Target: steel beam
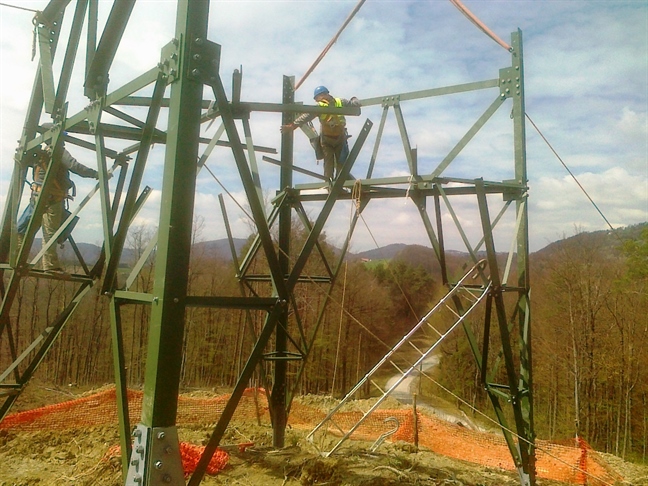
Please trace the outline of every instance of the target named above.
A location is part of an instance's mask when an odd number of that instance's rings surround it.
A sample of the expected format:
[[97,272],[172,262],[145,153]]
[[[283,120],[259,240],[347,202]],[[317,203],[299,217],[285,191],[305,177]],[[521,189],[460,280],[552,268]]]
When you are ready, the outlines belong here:
[[[530,484],[535,484],[536,473],[535,466],[535,438],[533,404],[532,353],[532,335],[530,307],[529,248],[527,191],[515,200],[517,211],[521,218],[517,233],[517,247],[516,251],[518,287],[523,290],[520,294],[517,305],[518,317],[521,388],[525,391],[519,398],[522,416],[522,424],[524,441],[520,441],[520,450],[524,464],[524,473],[528,475]],[[516,179],[522,188],[528,186],[526,150],[525,111],[523,45],[522,32],[518,29],[512,36],[512,78],[506,78],[510,87],[513,103],[515,169]]]
[[122,214],[115,234],[112,251],[108,256],[107,266],[102,289],[102,293],[112,293],[115,288],[115,277],[122,253],[127,233],[135,207],[137,196],[152,143],[156,125],[160,111],[160,101],[165,92],[167,77],[164,73],[160,72],[154,88],[153,101],[149,110],[146,123],[143,128],[142,137],[135,161],[129,185],[122,210]]
[[500,84],[498,79],[489,80],[462,84],[444,87],[404,93],[394,94],[371,98],[361,99],[361,106],[365,107],[375,105],[389,106],[397,102],[409,101],[413,100],[472,91],[497,87]]
[[[5,262],[10,258],[13,266],[15,266],[16,246],[16,235],[15,226],[19,205],[23,191],[25,177],[27,170],[27,143],[34,138],[44,104],[44,98],[42,76],[40,66],[36,73],[20,141],[14,159],[14,164],[11,181],[1,223],[0,234],[0,261]],[[63,10],[68,1],[53,0],[41,14],[43,21],[50,23],[54,20],[60,27],[63,17]],[[51,45],[51,57],[54,58],[60,37],[60,28],[52,30]],[[4,295],[4,280],[0,278],[0,289]],[[0,269],[0,277],[4,275]]]
[[[270,398],[270,407],[273,429],[273,446],[277,448],[284,448],[285,430],[287,423],[287,361],[280,360],[275,363],[274,370],[274,381]],[[288,275],[290,270],[291,237],[292,211],[291,205],[283,203],[279,210],[279,264],[282,277]],[[294,132],[284,132],[281,139],[281,158],[282,162],[279,189],[284,190],[292,187],[293,183],[292,171],[289,167],[293,165],[293,152]],[[279,314],[279,320],[275,335],[275,355],[282,358],[287,353],[288,330],[288,312]],[[294,103],[294,77],[283,76],[283,104],[287,105]],[[284,112],[282,116],[282,125],[287,125],[295,119],[292,114]]]
[[[126,483],[142,486],[153,486],[159,484],[184,485],[177,435],[175,431],[184,329],[185,302],[187,292],[193,211],[199,143],[203,82],[193,77],[190,70],[192,50],[206,42],[209,2],[180,0],[177,9],[176,34],[179,74],[171,85],[167,142],[163,177],[162,198],[157,245],[155,279],[153,293],[157,299],[151,310],[141,422],[137,429],[142,433],[138,439],[145,439],[133,453]],[[159,456],[157,444],[169,437],[176,437],[168,446],[170,453]],[[217,74],[219,58],[212,58],[207,60],[212,63]],[[96,69],[89,74],[88,79],[92,80]]]
[[84,18],[87,8],[88,0],[78,0],[74,16],[72,26],[64,59],[56,95],[53,106],[53,112],[55,115],[61,111],[66,100],[72,75],[75,60],[78,49],[79,41],[81,35],[84,22]]
[[114,2],[101,38],[94,54],[86,77],[85,86],[90,95],[94,92],[97,98],[104,95],[108,86],[109,78],[108,74],[113,61],[122,36],[127,24],[136,0],[120,0]]

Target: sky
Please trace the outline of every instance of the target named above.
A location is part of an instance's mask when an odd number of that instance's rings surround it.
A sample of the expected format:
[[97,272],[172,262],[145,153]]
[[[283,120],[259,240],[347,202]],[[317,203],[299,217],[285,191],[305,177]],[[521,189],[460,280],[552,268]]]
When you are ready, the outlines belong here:
[[[464,0],[464,5],[505,42],[510,43],[512,31],[522,30],[526,112],[614,228],[648,222],[648,1]],[[511,66],[511,54],[474,26],[447,0],[419,1],[389,1],[367,0],[320,64],[296,92],[296,101],[311,104],[313,88],[325,84],[335,97],[364,99],[498,78],[499,69]],[[242,101],[281,103],[283,75],[301,78],[356,5],[357,1],[250,1],[211,1],[208,39],[221,45],[220,73],[230,97],[232,71],[243,69]],[[526,125],[530,251],[537,251],[550,243],[581,231],[606,230],[609,226],[532,125]],[[0,6],[0,207],[4,208],[15,156],[39,59],[31,60],[33,12]],[[410,144],[417,149],[420,173],[430,173],[498,96],[498,88],[401,103]],[[162,49],[174,36],[176,1],[139,0],[135,6],[111,71],[110,92],[156,65]],[[246,238],[252,227],[237,203],[245,206],[245,196],[229,150],[217,148],[206,163],[217,179],[204,170],[198,176],[195,209],[199,240],[226,238],[217,195],[223,193],[235,237]],[[509,99],[442,175],[451,177],[500,181],[514,178],[511,106]],[[430,245],[416,207],[404,198],[371,201],[351,241],[351,251],[358,252],[397,243]],[[465,238],[473,247],[483,234],[473,198],[452,198],[452,211],[442,210],[447,248],[465,251]],[[395,118],[391,109],[378,152],[374,177],[407,176],[407,166]],[[154,191],[135,221],[136,227],[157,227],[162,180],[163,146],[154,146],[143,181]],[[375,124],[351,172],[357,179],[366,176],[382,111],[381,106],[366,106],[359,117],[347,117],[351,145],[367,118]],[[254,112],[250,121],[254,144],[279,149],[281,115]],[[97,196],[81,213],[81,220],[74,233],[76,241],[99,243],[103,239]],[[329,241],[339,246],[347,233],[354,204],[338,202],[324,230]],[[80,48],[70,91],[68,114],[80,112],[89,102],[83,95],[84,44]],[[279,168],[261,160],[262,153],[255,154],[266,200],[275,196],[279,179]],[[321,173],[305,135],[295,132],[295,165]],[[515,214],[508,209],[496,228],[496,250],[508,251],[515,226]],[[69,145],[71,153],[86,166],[97,167],[94,153]],[[78,195],[72,209],[94,185],[90,180],[75,178]],[[46,7],[46,1],[3,1],[39,11]],[[503,206],[501,197],[488,197],[491,220]],[[106,21],[112,2],[100,1],[100,25]],[[220,123],[202,127],[204,137],[213,137]],[[73,13],[73,1],[62,26],[64,39]],[[316,217],[322,204],[305,205],[311,217]],[[147,116],[143,109],[123,109],[143,120]],[[307,176],[295,175],[295,183],[317,182]],[[107,146],[118,149],[131,144],[111,140]],[[55,60],[55,74],[63,56],[61,47]],[[163,110],[158,128],[167,127]],[[463,230],[456,230],[453,214]]]

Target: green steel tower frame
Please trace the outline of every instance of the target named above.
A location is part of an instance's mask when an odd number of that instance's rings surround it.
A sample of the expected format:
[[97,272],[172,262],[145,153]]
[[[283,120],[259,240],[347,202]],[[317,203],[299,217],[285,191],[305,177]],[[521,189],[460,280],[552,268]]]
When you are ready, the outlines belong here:
[[[367,119],[356,137],[344,168],[327,195],[311,193],[322,181],[294,186],[293,175],[297,171],[322,180],[322,176],[296,166],[293,159],[293,133],[282,134],[279,161],[265,154],[263,161],[281,166],[279,186],[271,211],[266,215],[255,153],[276,154],[276,150],[252,144],[249,115],[254,111],[281,113],[283,125],[293,120],[296,113],[328,113],[331,109],[295,104],[294,77],[284,76],[282,104],[241,102],[242,74],[235,71],[230,101],[220,74],[220,46],[208,40],[209,0],[178,0],[175,36],[162,50],[159,64],[111,92],[108,88],[111,67],[136,0],[116,0],[99,37],[97,0],[77,0],[58,85],[54,82],[53,61],[59,41],[59,29],[70,0],[53,0],[35,17],[39,51],[39,65],[18,149],[0,233],[0,343],[11,358],[0,372],[0,419],[6,415],[89,290],[98,285],[109,304],[124,479],[126,485],[184,484],[176,425],[186,308],[197,307],[265,311],[265,318],[246,363],[189,484],[199,484],[249,382],[262,362],[272,362],[270,403],[274,447],[282,448],[291,404],[359,218],[374,199],[405,199],[414,203],[442,269],[444,285],[455,285],[447,273],[442,210],[452,219],[476,264],[479,251],[485,251],[491,290],[487,298],[483,343],[464,327],[486,391],[489,396],[524,486],[535,484],[528,229],[522,32],[512,33],[511,65],[500,70],[497,79],[361,100],[363,108],[379,104],[383,110],[366,177],[359,179],[350,174],[374,125]],[[103,253],[94,265],[88,265],[76,250],[83,272],[64,278],[76,288],[66,306],[24,350],[15,345],[20,322],[11,311],[24,278],[58,279],[37,269],[29,254],[38,226],[34,221],[43,213],[57,159],[50,165],[32,222],[21,242],[16,235],[16,221],[31,153],[44,142],[50,142],[59,152],[65,142],[94,151],[100,176],[96,188],[79,204],[52,240],[63,236],[77,249],[68,227],[95,193],[102,203]],[[241,297],[188,295],[188,278],[196,177],[216,145],[230,148],[258,234],[241,262],[232,249],[241,289]],[[401,105],[415,100],[481,90],[497,90],[494,101],[430,174],[420,173],[416,151],[410,144]],[[444,172],[499,108],[508,104],[512,103],[515,178],[504,182],[446,177]],[[123,283],[117,274],[129,227],[152,190],[141,186],[151,148],[154,143],[166,144],[158,233]],[[141,421],[133,428],[129,420],[121,308],[132,303],[151,305]],[[410,174],[402,177],[372,178],[389,110],[395,113]],[[351,188],[362,195],[339,256],[330,262],[318,241],[335,204],[352,199]],[[84,25],[88,31],[84,91],[91,103],[78,113],[67,114],[67,99],[77,50]],[[296,286],[305,284],[326,285],[327,295],[318,311],[318,321],[309,336],[302,326],[294,294]],[[469,243],[451,202],[453,196],[474,197],[484,237],[475,247]],[[515,212],[511,250],[505,268],[501,270],[493,234],[506,211]],[[155,247],[155,282],[152,293],[133,292],[130,286]],[[301,220],[308,236],[300,249],[291,248],[291,225],[293,213]],[[211,139],[201,137],[201,124],[220,118],[221,127]],[[311,257],[321,259],[326,273],[322,276],[307,275],[306,268]],[[260,254],[267,264],[268,275],[253,275],[250,263]],[[139,120],[121,110],[120,106],[147,107],[146,120]],[[496,358],[489,349],[490,335],[497,329],[502,348]],[[495,218],[491,217],[492,196],[502,196],[503,206]],[[320,203],[314,222],[309,219],[304,203]],[[133,141],[127,148],[111,149],[106,139]],[[269,295],[259,295],[253,287],[254,282],[269,282]],[[161,110],[168,109],[167,131],[157,128]],[[44,128],[40,122],[43,111],[51,117],[54,126]],[[358,108],[345,108],[335,111],[348,116],[360,115]],[[116,124],[101,120],[106,112],[124,123]],[[508,380],[503,384],[494,383],[502,368]],[[145,87],[152,91],[151,96],[136,96]],[[213,99],[204,96],[204,86],[211,88]],[[270,230],[278,224],[277,245]],[[226,228],[231,236],[226,212],[221,201]],[[427,212],[430,197],[433,203],[433,217]],[[462,314],[461,302],[455,301],[457,314]],[[242,141],[238,126],[245,128]],[[226,132],[228,142],[218,140]]]

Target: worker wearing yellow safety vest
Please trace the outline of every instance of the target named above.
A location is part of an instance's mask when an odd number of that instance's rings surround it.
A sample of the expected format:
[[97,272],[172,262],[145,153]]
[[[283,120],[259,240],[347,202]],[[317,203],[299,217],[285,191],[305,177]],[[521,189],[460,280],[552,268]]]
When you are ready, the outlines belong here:
[[[338,175],[349,152],[347,140],[349,138],[346,128],[346,120],[343,115],[327,114],[320,114],[321,131],[318,138],[311,140],[316,152],[316,159],[324,159],[324,175],[330,183],[333,179],[334,169]],[[324,107],[334,106],[338,108],[346,106],[361,106],[359,101],[355,96],[349,100],[342,98],[333,98],[325,86],[319,86],[314,91],[314,98],[318,105]],[[308,123],[318,116],[315,114],[302,114],[293,122],[281,127],[282,132],[289,130],[294,130]]]

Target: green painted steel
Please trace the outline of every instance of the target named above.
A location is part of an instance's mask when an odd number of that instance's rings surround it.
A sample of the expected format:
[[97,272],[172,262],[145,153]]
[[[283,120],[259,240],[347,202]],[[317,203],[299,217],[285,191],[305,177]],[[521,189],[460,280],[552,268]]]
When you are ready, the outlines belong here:
[[[98,0],[78,1],[57,88],[52,66],[63,13],[69,1],[55,0],[41,14],[55,28],[37,28],[41,55],[0,232],[0,273],[9,272],[7,282],[1,281],[0,336],[6,333],[14,363],[0,377],[14,376],[16,384],[0,386],[18,390],[0,409],[0,417],[6,413],[49,349],[82,298],[107,264],[102,290],[109,299],[122,449],[128,452],[131,444],[120,306],[137,303],[150,305],[151,312],[141,424],[142,464],[130,470],[127,453],[122,455],[125,480],[151,486],[158,476],[151,473],[159,431],[174,436],[181,368],[185,310],[189,307],[265,310],[264,324],[190,484],[198,485],[249,381],[264,359],[272,362],[274,384],[270,398],[274,447],[282,447],[291,404],[359,218],[373,199],[410,198],[418,210],[426,233],[440,263],[444,285],[453,286],[446,269],[442,205],[446,210],[475,262],[482,245],[486,251],[493,288],[487,299],[484,333],[499,332],[502,339],[501,359],[493,359],[486,340],[481,347],[468,325],[463,328],[524,486],[535,484],[530,300],[523,62],[521,32],[512,33],[512,65],[499,71],[500,78],[362,100],[363,106],[379,105],[384,108],[365,180],[347,180],[373,125],[366,121],[330,194],[313,195],[305,192],[322,186],[321,182],[293,185],[293,171],[321,179],[320,175],[293,165],[293,133],[282,135],[280,161],[263,158],[280,166],[279,190],[268,215],[264,208],[256,151],[277,153],[275,149],[253,145],[250,115],[253,111],[282,113],[282,124],[292,121],[295,113],[325,113],[330,109],[294,103],[294,77],[284,77],[282,104],[241,102],[242,73],[235,72],[232,102],[228,101],[218,68],[221,47],[207,40],[209,1],[179,0],[175,38],[162,49],[161,63],[108,94],[107,77],[135,0],[116,1],[97,46]],[[9,316],[19,284],[33,263],[26,259],[38,225],[30,224],[21,250],[16,246],[15,223],[25,175],[27,153],[49,139],[60,152],[63,140],[95,151],[99,168],[104,254],[96,266],[71,280],[80,285],[73,299],[32,349],[38,349],[38,357],[21,373],[18,368],[26,359],[15,347]],[[246,256],[239,262],[232,242],[231,247],[240,283],[241,297],[187,295],[196,176],[217,144],[231,149],[258,233]],[[497,97],[430,174],[418,174],[416,150],[411,148],[401,104],[422,98],[498,88]],[[511,181],[488,181],[441,176],[500,108],[512,103],[515,179]],[[151,189],[139,190],[151,143],[166,143],[159,229],[123,286],[118,288],[115,278],[127,231]],[[338,259],[331,265],[318,239],[337,201],[350,200],[352,187],[362,195]],[[372,178],[389,109],[394,110],[410,175],[398,177]],[[64,108],[86,10],[88,39],[85,92],[93,101],[90,106],[68,117]],[[294,294],[297,284],[308,282],[328,285],[312,335],[305,332]],[[452,204],[453,196],[472,196],[477,201],[484,237],[475,247],[471,246]],[[514,206],[516,218],[514,250],[501,277],[495,253],[494,236],[499,220]],[[129,290],[153,249],[157,247],[154,288],[151,294]],[[301,248],[290,248],[293,209],[309,235]],[[200,126],[219,117],[223,125],[212,139],[200,138]],[[267,275],[250,274],[251,263],[258,252],[264,255],[270,268]],[[115,108],[119,105],[149,107],[145,123]],[[54,115],[55,126],[39,136],[37,129],[42,110]],[[307,264],[313,255],[323,261],[324,275],[304,275]],[[137,142],[119,152],[104,146],[108,136]],[[107,158],[113,158],[121,169],[115,191],[111,189]],[[322,209],[311,223],[302,203],[322,200]],[[504,205],[493,220],[488,207],[491,195],[501,195]],[[254,282],[269,282],[272,288],[268,297],[251,292]],[[156,128],[160,108],[168,107],[168,132]],[[512,291],[519,297],[512,313],[505,305],[504,294]],[[103,123],[102,116],[105,111],[132,126]],[[155,82],[155,91],[151,98],[132,95]],[[507,384],[493,383],[501,364],[507,375]],[[434,198],[436,229],[428,213],[428,197]],[[506,421],[507,407],[512,411],[517,442]],[[61,132],[94,135],[94,144]],[[204,84],[212,88],[216,102],[203,98]],[[43,193],[46,197],[55,163],[48,170]],[[138,153],[128,180],[128,155]],[[512,269],[518,282],[512,286],[505,284]],[[360,115],[358,108],[343,108],[344,115]],[[277,223],[279,239],[277,250],[271,232]],[[230,241],[231,235],[223,202],[219,197]],[[459,314],[465,312],[459,299],[453,300]],[[182,477],[171,477],[171,484],[185,484]],[[236,123],[243,124],[244,138],[242,143]],[[208,144],[204,154],[199,157],[199,143]],[[44,209],[41,201],[35,207],[38,216]],[[225,130],[229,142],[217,140]],[[164,98],[166,85],[170,85],[170,98]],[[274,351],[265,350],[274,337]],[[174,472],[180,455],[173,454]],[[289,372],[297,366],[296,379]]]
[[503,101],[499,96],[488,108],[485,112],[475,123],[450,152],[433,172],[431,177],[437,177],[441,175],[444,170],[448,167],[455,158],[474,136],[500,107]]
[[[1,223],[0,236],[0,261],[10,261],[12,267],[16,268],[17,243],[15,222],[16,224],[19,203],[23,192],[25,176],[27,172],[26,157],[29,149],[26,144],[36,136],[36,130],[44,104],[44,96],[41,71],[40,66],[36,72],[22,133],[14,160],[14,166],[7,199]],[[51,4],[40,14],[41,18],[52,26],[50,33],[50,46],[52,59],[55,55],[60,37],[60,28],[63,18],[63,12]],[[0,313],[0,335],[6,320]],[[0,287],[4,295],[4,281],[0,277]]]
[[[131,462],[126,481],[138,481],[145,486],[152,486],[160,473],[153,465],[156,461],[153,444],[158,439],[153,432],[157,429],[175,431],[184,328],[184,320],[188,278],[194,200],[200,133],[200,120],[203,92],[203,84],[192,69],[192,52],[206,43],[209,2],[190,2],[185,0],[178,3],[174,44],[177,48],[178,76],[172,81],[162,189],[162,202],[158,229],[155,277],[151,313],[140,430],[144,430],[147,440],[139,463]],[[177,472],[180,461],[179,450],[174,445],[164,462],[166,482],[177,485],[184,484],[184,478]],[[212,56],[209,60],[217,74],[219,58]],[[160,81],[156,97],[161,98],[162,85]],[[150,137],[154,129],[150,125],[145,132]],[[160,107],[154,107],[150,114],[154,113]]]
[[361,106],[370,106],[374,105],[391,106],[396,103],[432,97],[472,91],[496,87],[500,84],[498,79],[489,80],[444,87],[390,95],[382,96],[373,98],[361,99]]
[[[273,446],[277,448],[283,448],[285,444],[285,431],[288,417],[287,388],[287,361],[280,360],[275,363],[274,370],[274,381],[269,401],[273,427]],[[281,204],[279,211],[279,264],[282,278],[290,273],[291,237],[292,212],[290,204]],[[293,166],[293,152],[294,132],[287,132],[282,134],[281,145],[281,156],[282,164],[280,174],[280,189],[291,188],[293,184],[292,170],[288,167]],[[275,336],[275,355],[280,358],[285,356],[288,349],[288,312],[282,312],[279,316],[279,320]],[[294,103],[294,77],[283,76],[283,97],[282,102],[285,106]],[[286,125],[292,122],[295,118],[289,113],[282,113],[282,125]]]
[[53,321],[45,337],[38,348],[35,348],[35,354],[30,359],[28,366],[16,377],[17,393],[9,395],[0,408],[0,421],[4,418],[19,395],[20,393],[29,382],[56,340],[81,302],[83,298],[91,288],[91,282],[87,282],[80,286],[71,300],[59,315]]
[[[487,203],[482,181],[476,181],[477,194],[479,202],[482,227],[484,234],[487,258],[490,271],[490,277],[493,287],[491,298],[495,305],[495,311],[499,328],[502,348],[508,381],[508,388],[510,395],[513,399],[513,409],[516,425],[520,431],[521,412],[520,408],[514,404],[518,393],[518,383],[508,322],[503,294],[504,290],[500,276]],[[518,468],[522,466],[522,459],[511,434],[508,426],[504,421],[502,429],[515,463]],[[501,422],[503,417],[498,417]]]
[[126,363],[124,348],[122,322],[120,304],[116,297],[112,296],[109,306],[110,311],[113,366],[115,378],[116,401],[120,436],[120,447],[122,452],[121,456],[122,474],[124,480],[127,474],[132,450],[130,437],[131,429],[127,388]]
[[385,124],[386,123],[389,106],[385,105],[383,109],[379,126],[377,133],[373,151],[371,157],[367,173],[366,179],[370,179],[373,175],[373,171],[377,157],[379,147],[381,142]]
[[102,293],[112,293],[114,286],[116,273],[132,217],[136,207],[136,201],[150,150],[160,110],[160,102],[166,88],[166,75],[160,71],[155,84],[152,102],[147,116],[147,120],[143,129],[142,138],[133,168],[130,182],[123,205],[121,216],[115,236],[113,251],[107,255],[108,261],[102,289]]
[[[91,64],[96,51],[97,42],[98,20],[98,8],[99,0],[89,0],[87,22],[86,51],[86,63],[84,72],[85,74],[84,79],[87,79]],[[86,87],[84,90],[84,95],[91,99],[94,93]]]
[[[517,265],[518,287],[523,290],[518,301],[518,315],[521,393],[518,399],[521,409],[523,430],[521,435],[526,441],[520,443],[520,448],[524,463],[523,468],[529,476],[531,485],[535,483],[535,436],[533,412],[532,349],[532,337],[530,305],[529,254],[528,213],[527,194],[526,190],[516,201],[516,209],[521,216],[521,223],[518,230],[517,249]],[[519,30],[512,35],[513,65],[514,76],[510,84],[514,86],[513,105],[515,162],[516,178],[522,188],[526,189],[528,185],[526,151],[524,77],[523,48],[522,32]]]
[[257,338],[257,341],[238,379],[230,398],[225,406],[208,442],[205,447],[205,450],[197,465],[194,473],[188,483],[188,486],[197,486],[201,482],[203,478],[210,460],[216,450],[225,431],[247,386],[253,372],[263,355],[263,351],[276,327],[280,314],[286,312],[286,303],[278,300],[277,304],[267,316],[261,332]]
[[404,150],[405,157],[407,161],[410,173],[413,178],[418,177],[418,170],[415,159],[413,158],[412,149],[406,127],[405,122],[401,108],[400,103],[393,104],[393,106]]
[[88,0],[82,0],[77,2],[71,30],[60,76],[52,111],[55,114],[60,113],[67,97],[73,69],[83,25],[83,20],[87,8]]
[[203,83],[189,77],[191,47],[198,43],[206,42],[208,11],[208,2],[192,2],[185,0],[178,3],[176,30],[180,75],[171,86],[167,142],[163,177],[162,196],[155,268],[154,296],[157,300],[151,311],[142,415],[142,424],[150,428],[175,426],[184,324],[185,302],[188,275],[198,150],[201,106],[203,93]]
[[88,68],[84,87],[91,93],[96,94],[90,99],[99,98],[105,94],[108,84],[109,78],[108,74],[118,48],[121,39],[135,4],[135,0],[122,0],[118,2],[114,2],[112,7],[99,43],[93,56],[91,63]]
[[55,94],[53,69],[52,65],[53,61],[53,56],[50,47],[50,29],[48,25],[38,25],[36,28],[37,33],[39,56],[39,63],[43,90],[44,106],[45,112],[53,115],[56,92]]

